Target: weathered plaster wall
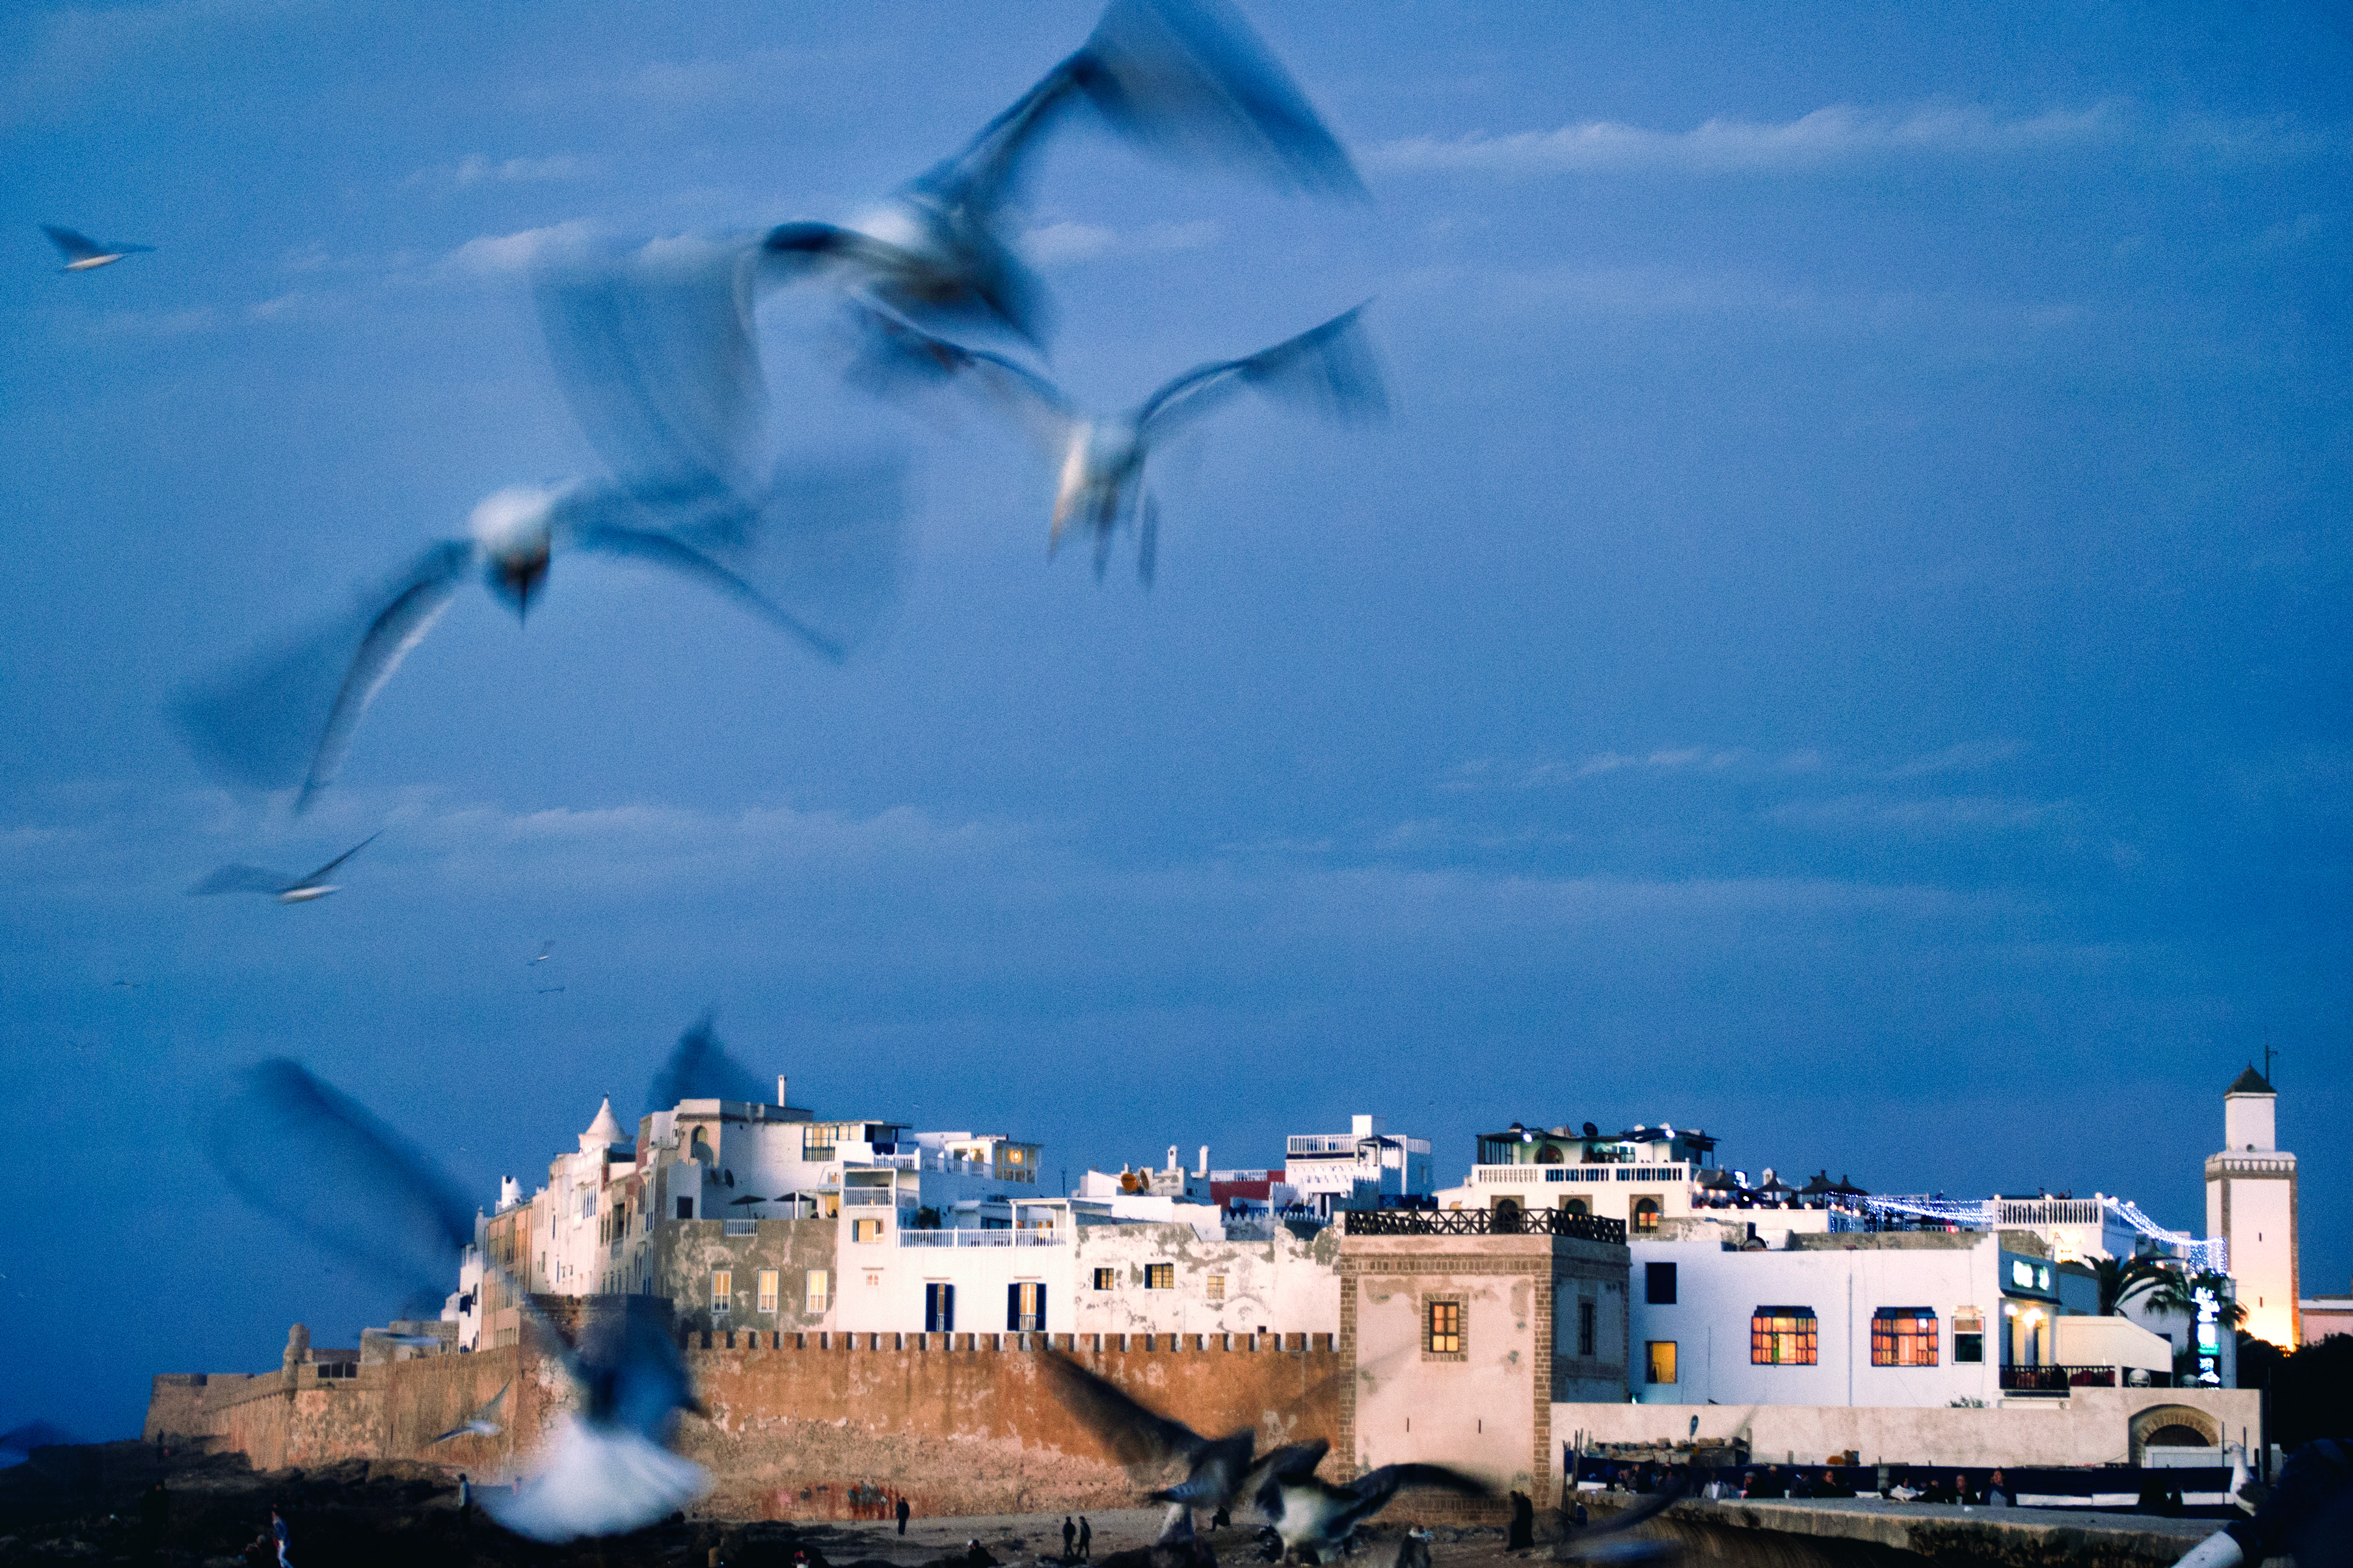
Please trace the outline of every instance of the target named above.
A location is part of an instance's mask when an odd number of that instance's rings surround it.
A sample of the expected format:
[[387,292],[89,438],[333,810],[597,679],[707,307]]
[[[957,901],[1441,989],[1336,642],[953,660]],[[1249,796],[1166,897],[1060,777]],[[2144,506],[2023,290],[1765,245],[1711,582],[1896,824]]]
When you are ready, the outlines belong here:
[[[832,1327],[833,1304],[840,1301],[842,1283],[836,1256],[839,1224],[829,1219],[760,1219],[752,1237],[728,1237],[724,1220],[697,1220],[659,1225],[653,1236],[656,1291],[671,1299],[679,1327],[699,1331],[816,1331]],[[779,1272],[779,1301],[774,1314],[757,1310],[757,1274],[764,1268]],[[807,1311],[809,1271],[825,1270],[828,1277],[828,1307],[816,1314]],[[713,1271],[731,1271],[733,1290],[728,1312],[714,1316],[711,1296]]]
[[2255,1447],[2262,1443],[2258,1390],[2082,1388],[2066,1397],[1980,1408],[1800,1405],[1670,1406],[1624,1404],[1559,1404],[1552,1411],[1552,1427],[1563,1443],[1672,1443],[1690,1440],[1690,1420],[1698,1417],[1697,1438],[1728,1439],[1745,1432],[1756,1459],[1820,1464],[1833,1452],[1859,1451],[1862,1461],[1965,1466],[2082,1466],[2137,1461],[2133,1430],[2137,1414],[2164,1406],[2193,1410],[2235,1442],[2242,1430]]
[[[1203,1240],[1187,1225],[1081,1226],[1071,1253],[1073,1328],[1081,1332],[1333,1333],[1338,1327],[1340,1286],[1335,1267],[1342,1239],[1337,1226],[1324,1227],[1304,1239],[1279,1225],[1267,1240],[1253,1241]],[[1173,1289],[1145,1289],[1145,1269],[1153,1262],[1173,1265]],[[1093,1289],[1094,1271],[1113,1268],[1115,1283],[1110,1291]],[[1221,1298],[1209,1295],[1213,1279],[1222,1281]]]

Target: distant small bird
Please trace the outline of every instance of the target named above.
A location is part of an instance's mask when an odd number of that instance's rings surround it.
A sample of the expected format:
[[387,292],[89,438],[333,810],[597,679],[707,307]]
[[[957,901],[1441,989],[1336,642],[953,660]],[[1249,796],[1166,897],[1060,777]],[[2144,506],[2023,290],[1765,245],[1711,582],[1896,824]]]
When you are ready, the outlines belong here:
[[1312,1551],[1320,1561],[1348,1542],[1358,1527],[1386,1507],[1398,1490],[1407,1487],[1434,1488],[1471,1496],[1489,1496],[1491,1489],[1472,1478],[1443,1466],[1414,1463],[1382,1466],[1344,1486],[1327,1482],[1314,1473],[1329,1447],[1325,1441],[1318,1439],[1277,1449],[1259,1463],[1247,1483],[1254,1505],[1268,1518],[1287,1558]]
[[98,243],[73,230],[46,224],[40,226],[66,258],[67,264],[61,270],[68,273],[90,270],[119,261],[132,254],[153,253],[155,247],[124,242]]
[[552,954],[552,941],[543,943],[542,952],[527,962],[527,966],[538,964],[548,960]]
[[850,378],[887,395],[965,377],[976,380],[1016,415],[1059,472],[1050,527],[1050,556],[1074,527],[1092,533],[1096,575],[1103,574],[1113,534],[1132,517],[1139,517],[1138,573],[1148,584],[1156,568],[1157,510],[1143,478],[1149,447],[1247,388],[1276,399],[1307,403],[1330,417],[1345,420],[1377,417],[1387,411],[1386,383],[1361,325],[1362,303],[1314,328],[1248,357],[1204,363],[1170,380],[1131,413],[1109,419],[1082,416],[1050,380],[1002,354],[961,347],[879,311],[856,306],[864,344]]
[[430,1443],[438,1443],[466,1435],[494,1436],[501,1430],[501,1407],[512,1384],[511,1380],[493,1395],[476,1409],[459,1426],[430,1439]]
[[999,229],[1000,212],[1016,199],[1027,156],[1067,110],[1083,104],[1116,133],[1134,143],[1193,159],[1244,163],[1276,184],[1328,195],[1362,195],[1363,186],[1345,152],[1243,19],[1221,0],[1113,0],[1086,42],[983,129],[965,148],[908,184],[881,210],[848,226],[811,222],[786,223],[768,233],[765,247],[774,264],[792,273],[838,272],[856,289],[911,319],[958,328],[1000,324],[1035,344],[1044,337],[1043,309],[1035,282]]
[[555,994],[565,991],[565,986],[559,985],[557,986],[538,988],[538,994]]
[[1056,1397],[1086,1425],[1123,1465],[1184,1463],[1187,1471],[1182,1482],[1148,1493],[1149,1500],[1167,1504],[1171,1510],[1157,1542],[1165,1545],[1192,1537],[1194,1510],[1229,1508],[1240,1497],[1255,1447],[1255,1430],[1247,1426],[1219,1439],[1205,1438],[1182,1423],[1160,1415],[1066,1355],[1050,1350],[1039,1359],[1039,1366]]
[[188,890],[193,897],[247,891],[269,894],[281,903],[290,904],[313,900],[340,890],[339,886],[328,883],[323,879],[380,836],[380,830],[313,871],[299,877],[242,864],[220,868]]
[[839,663],[894,595],[901,567],[902,467],[894,454],[828,465],[781,466],[765,478],[765,387],[750,328],[749,242],[659,240],[628,257],[549,265],[538,279],[543,325],[568,401],[615,480],[501,489],[472,509],[469,538],[439,541],[346,615],[181,697],[176,715],[200,754],[224,773],[259,788],[296,785],[298,813],[335,776],[366,709],[473,574],[522,617],[547,579],[554,556],[568,550],[636,560],[685,575],[765,616],[823,658]]

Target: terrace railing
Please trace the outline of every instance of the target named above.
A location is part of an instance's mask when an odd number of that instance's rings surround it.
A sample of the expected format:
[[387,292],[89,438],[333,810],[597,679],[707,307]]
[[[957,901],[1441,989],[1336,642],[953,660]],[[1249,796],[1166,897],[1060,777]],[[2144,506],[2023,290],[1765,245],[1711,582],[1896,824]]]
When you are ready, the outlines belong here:
[[1345,1234],[1355,1236],[1433,1236],[1547,1235],[1618,1245],[1626,1243],[1624,1221],[1557,1209],[1504,1206],[1495,1208],[1433,1210],[1377,1209],[1344,1211]]

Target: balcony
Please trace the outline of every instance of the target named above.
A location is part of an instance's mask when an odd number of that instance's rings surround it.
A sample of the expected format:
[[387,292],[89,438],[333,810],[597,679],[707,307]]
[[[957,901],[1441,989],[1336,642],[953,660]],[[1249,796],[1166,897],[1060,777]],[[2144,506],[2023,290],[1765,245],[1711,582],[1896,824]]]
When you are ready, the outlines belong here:
[[1472,1169],[1472,1185],[1527,1185],[1555,1184],[1642,1183],[1651,1184],[1683,1184],[1690,1181],[1690,1168],[1685,1164],[1647,1164],[1605,1163],[1549,1165],[1532,1163],[1482,1164]]
[[2005,1364],[2000,1368],[2000,1386],[2003,1394],[2031,1397],[2066,1397],[2071,1388],[2135,1386],[2164,1387],[2173,1384],[2171,1373],[2111,1365]]
[[1623,1246],[1627,1239],[1624,1221],[1555,1209],[1521,1209],[1507,1207],[1496,1209],[1429,1210],[1384,1209],[1343,1211],[1346,1236],[1427,1236],[1548,1235]]
[[896,1232],[899,1246],[928,1247],[1033,1247],[1062,1245],[1063,1232],[1050,1228],[941,1229],[928,1230],[902,1228]]

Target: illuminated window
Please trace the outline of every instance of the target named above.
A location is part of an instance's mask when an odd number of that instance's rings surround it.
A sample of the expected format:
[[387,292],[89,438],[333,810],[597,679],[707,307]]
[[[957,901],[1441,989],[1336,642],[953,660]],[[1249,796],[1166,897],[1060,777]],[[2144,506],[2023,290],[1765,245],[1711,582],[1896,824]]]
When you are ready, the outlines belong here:
[[925,1332],[953,1332],[955,1329],[955,1287],[951,1282],[933,1281],[925,1284]]
[[732,1310],[732,1270],[714,1270],[712,1275],[712,1310],[714,1315],[725,1315]]
[[757,1310],[763,1313],[773,1314],[777,1310],[779,1275],[776,1270],[760,1270],[757,1276]]
[[1883,1308],[1874,1311],[1872,1323],[1872,1363],[1875,1366],[1934,1366],[1939,1363],[1939,1329],[1935,1310],[1924,1308]]
[[1460,1358],[1464,1354],[1464,1305],[1459,1298],[1425,1299],[1424,1305],[1424,1350],[1427,1354]]
[[1752,1364],[1812,1365],[1818,1363],[1818,1321],[1812,1308],[1803,1306],[1762,1306],[1754,1310],[1751,1321]]
[[1632,1208],[1633,1232],[1645,1235],[1654,1234],[1658,1228],[1660,1218],[1660,1204],[1656,1198],[1644,1197],[1637,1200]]
[[883,1235],[883,1222],[877,1217],[852,1220],[852,1241],[858,1243],[867,1243],[881,1242]]
[[1973,1305],[1957,1308],[1954,1321],[1954,1360],[1956,1363],[1982,1363],[1984,1357],[1983,1315]]
[[1211,1275],[1207,1278],[1206,1295],[1208,1301],[1215,1302],[1221,1302],[1225,1300],[1226,1279],[1223,1275]]
[[829,1300],[829,1274],[828,1270],[813,1269],[805,1274],[805,1298],[807,1304],[807,1311],[812,1314],[820,1314],[828,1310]]
[[1171,1289],[1175,1288],[1175,1272],[1173,1264],[1161,1263],[1146,1265],[1145,1285],[1146,1289]]
[[1043,1283],[1036,1281],[1020,1281],[1008,1286],[1007,1330],[1015,1332],[1038,1332],[1046,1330],[1046,1291]]
[[1674,1384],[1677,1381],[1677,1342],[1670,1341],[1652,1341],[1646,1343],[1646,1383],[1652,1384]]
[[1116,1284],[1116,1270],[1109,1268],[1098,1268],[1092,1270],[1092,1287],[1098,1290],[1113,1290]]

